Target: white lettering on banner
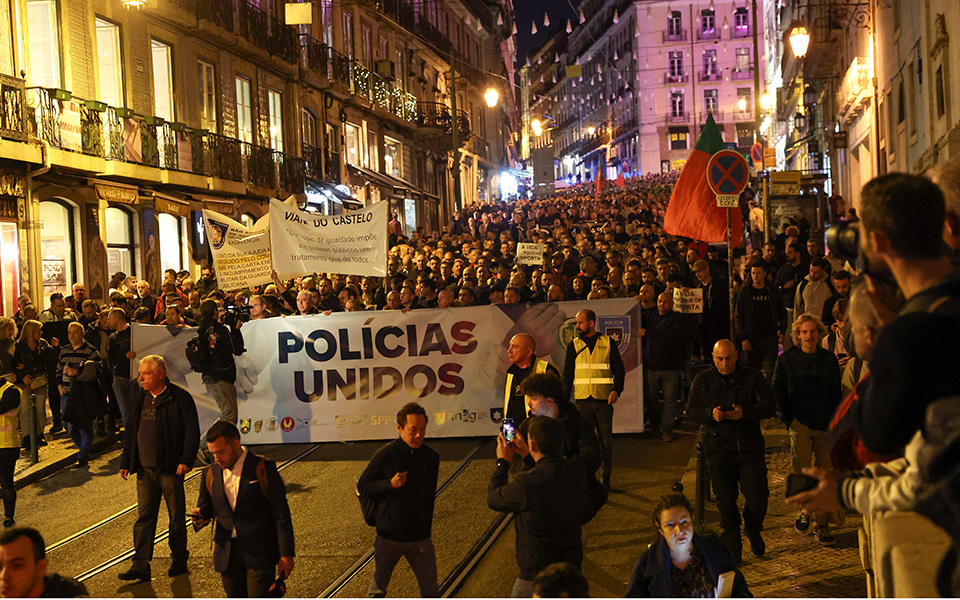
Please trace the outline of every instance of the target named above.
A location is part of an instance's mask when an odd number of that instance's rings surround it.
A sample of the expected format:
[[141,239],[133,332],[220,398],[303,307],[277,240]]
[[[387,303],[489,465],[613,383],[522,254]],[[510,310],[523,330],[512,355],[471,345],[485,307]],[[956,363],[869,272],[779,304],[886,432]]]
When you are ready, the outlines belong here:
[[544,249],[544,245],[537,243],[519,243],[517,246],[517,259],[520,264],[529,265],[541,265],[543,261]]
[[[522,331],[535,337],[538,356],[562,366],[568,342],[574,337],[576,311],[589,307],[598,313],[598,329],[619,345],[626,371],[624,392],[616,407],[614,425],[617,432],[643,431],[642,387],[639,345],[639,305],[630,298],[598,301],[472,307],[450,310],[382,311],[274,318],[245,323],[241,330],[247,351],[236,359],[240,425],[245,444],[380,439],[395,437],[395,415],[400,406],[414,400],[427,409],[431,437],[494,435],[503,416],[503,391],[509,362],[506,350],[511,336]],[[197,332],[191,327],[174,336],[165,327],[135,324],[131,344],[138,357],[159,353],[167,359],[167,375],[173,383],[188,388],[196,400],[204,432],[220,415],[215,401],[209,396],[199,374],[192,372],[185,358],[185,345]]]
[[377,203],[363,209],[346,214],[330,216],[307,213],[276,200],[271,200],[270,211],[270,238],[272,246],[273,267],[281,277],[298,275],[311,272],[332,272],[381,277],[386,275],[388,234],[387,230],[388,206],[385,202]]
[[673,297],[675,312],[686,314],[699,314],[703,312],[703,290],[699,288],[674,288]]
[[252,286],[270,283],[272,267],[269,228],[269,219],[261,218],[251,229],[219,213],[204,208],[203,213],[207,236],[210,242],[218,283],[221,289],[228,290],[245,289]]

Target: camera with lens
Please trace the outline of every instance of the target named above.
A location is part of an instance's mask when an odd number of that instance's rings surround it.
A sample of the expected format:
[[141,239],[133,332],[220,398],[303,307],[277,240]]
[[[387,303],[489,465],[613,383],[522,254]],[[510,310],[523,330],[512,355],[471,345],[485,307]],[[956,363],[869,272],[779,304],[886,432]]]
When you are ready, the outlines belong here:
[[227,305],[224,310],[223,323],[231,327],[235,327],[238,321],[241,322],[246,322],[250,320],[251,315],[249,306],[245,305]]
[[826,242],[830,253],[839,259],[848,262],[860,273],[868,273],[870,269],[867,257],[860,245],[861,230],[859,221],[840,221],[829,226],[826,235]]

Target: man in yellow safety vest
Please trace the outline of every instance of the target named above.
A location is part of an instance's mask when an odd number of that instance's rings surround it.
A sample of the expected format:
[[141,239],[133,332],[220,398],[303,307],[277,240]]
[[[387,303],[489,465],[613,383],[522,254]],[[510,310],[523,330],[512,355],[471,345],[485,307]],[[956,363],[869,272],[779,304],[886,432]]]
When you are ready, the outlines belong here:
[[512,364],[507,370],[504,400],[503,417],[514,419],[514,423],[518,428],[526,416],[526,411],[524,395],[520,392],[520,385],[529,374],[550,372],[560,377],[559,371],[553,364],[536,356],[536,343],[532,335],[525,333],[513,335],[508,346],[508,356]]
[[577,337],[568,344],[564,369],[564,382],[582,415],[596,427],[602,455],[603,486],[609,491],[612,466],[612,430],[613,408],[624,388],[625,370],[617,344],[609,336],[598,333],[596,327],[596,314],[593,310],[585,309],[578,312],[576,316]]

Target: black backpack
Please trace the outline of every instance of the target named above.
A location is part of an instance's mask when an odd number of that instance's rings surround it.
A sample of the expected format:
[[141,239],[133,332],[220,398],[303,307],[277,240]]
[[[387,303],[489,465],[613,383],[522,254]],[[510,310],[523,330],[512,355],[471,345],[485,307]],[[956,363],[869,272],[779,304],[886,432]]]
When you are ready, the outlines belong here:
[[[358,486],[356,492],[364,520],[367,525],[375,527],[377,515],[381,504],[381,500],[373,498],[361,493]],[[386,450],[390,454],[394,468],[394,472],[396,472],[396,457],[392,449],[389,445]]]
[[187,359],[193,371],[198,373],[212,368],[210,357],[209,344],[200,339],[205,336],[198,335],[188,341],[186,346],[185,353]]

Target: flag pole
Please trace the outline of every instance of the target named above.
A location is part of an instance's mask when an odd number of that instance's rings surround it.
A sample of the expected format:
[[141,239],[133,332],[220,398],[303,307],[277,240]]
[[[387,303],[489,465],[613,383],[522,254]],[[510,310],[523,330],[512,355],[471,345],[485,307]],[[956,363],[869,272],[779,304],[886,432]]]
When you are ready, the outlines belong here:
[[728,265],[728,289],[729,295],[728,300],[729,304],[730,324],[730,340],[735,343],[735,335],[734,298],[733,261],[732,232],[732,208],[726,208],[727,218],[727,227]]

